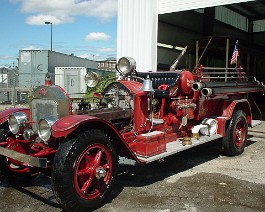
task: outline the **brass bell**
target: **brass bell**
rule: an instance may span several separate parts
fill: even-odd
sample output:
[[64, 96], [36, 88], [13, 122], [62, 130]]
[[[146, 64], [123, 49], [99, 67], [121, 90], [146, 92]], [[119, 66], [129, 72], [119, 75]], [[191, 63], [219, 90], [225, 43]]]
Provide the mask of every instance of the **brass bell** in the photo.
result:
[[190, 137], [183, 137], [182, 144], [183, 146], [188, 145], [192, 145], [192, 142]]

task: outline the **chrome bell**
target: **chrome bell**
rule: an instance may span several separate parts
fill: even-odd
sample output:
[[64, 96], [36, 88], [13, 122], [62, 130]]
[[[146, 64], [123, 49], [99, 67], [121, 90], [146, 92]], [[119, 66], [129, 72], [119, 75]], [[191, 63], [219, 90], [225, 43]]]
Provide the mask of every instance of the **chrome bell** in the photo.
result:
[[149, 77], [149, 76], [146, 77], [148, 78], [144, 80], [143, 83], [141, 90], [145, 92], [154, 92], [153, 85], [152, 87], [152, 82]]

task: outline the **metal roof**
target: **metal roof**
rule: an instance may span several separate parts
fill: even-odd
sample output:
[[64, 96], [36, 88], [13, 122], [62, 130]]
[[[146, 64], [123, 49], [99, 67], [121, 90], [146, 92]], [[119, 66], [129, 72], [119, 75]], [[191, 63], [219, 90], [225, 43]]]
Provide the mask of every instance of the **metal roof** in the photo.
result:
[[265, 19], [265, 1], [263, 0], [258, 0], [254, 1], [235, 4], [227, 5], [225, 7], [245, 17], [246, 17], [251, 21], [261, 20]]

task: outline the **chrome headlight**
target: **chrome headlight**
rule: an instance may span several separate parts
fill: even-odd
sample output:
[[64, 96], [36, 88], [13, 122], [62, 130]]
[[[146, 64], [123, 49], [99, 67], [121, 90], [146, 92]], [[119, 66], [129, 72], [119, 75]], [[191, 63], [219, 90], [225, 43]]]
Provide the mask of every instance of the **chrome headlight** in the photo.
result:
[[134, 58], [128, 57], [124, 57], [120, 58], [117, 65], [118, 69], [121, 73], [121, 74], [126, 75], [128, 75], [134, 72], [136, 68], [136, 60], [135, 62]]
[[8, 119], [9, 128], [10, 130], [13, 134], [17, 134], [22, 133], [25, 128], [25, 124], [28, 122], [27, 115], [23, 112], [17, 112], [12, 114], [11, 114]]
[[39, 126], [38, 133], [39, 137], [44, 141], [48, 141], [50, 139], [51, 135], [51, 130], [52, 126], [56, 120], [54, 117], [47, 117], [49, 118], [44, 118], [39, 120], [38, 128]]
[[96, 86], [97, 86], [97, 85], [99, 82], [99, 78], [98, 74], [97, 74], [94, 72], [88, 72], [85, 76], [84, 80], [85, 80], [86, 85], [90, 88], [92, 88]]

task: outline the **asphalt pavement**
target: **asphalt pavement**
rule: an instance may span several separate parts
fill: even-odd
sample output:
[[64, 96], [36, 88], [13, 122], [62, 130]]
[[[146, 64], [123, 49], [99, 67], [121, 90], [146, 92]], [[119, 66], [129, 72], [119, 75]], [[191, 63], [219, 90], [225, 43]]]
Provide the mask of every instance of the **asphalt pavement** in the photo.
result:
[[[161, 163], [156, 162], [143, 166], [136, 166], [124, 165], [119, 168], [119, 171], [114, 189], [105, 205], [95, 211], [100, 212], [122, 212], [126, 211], [131, 212], [141, 211], [146, 212], [176, 212], [174, 211], [187, 212], [221, 212], [228, 211], [243, 212], [265, 211], [265, 121], [262, 124], [254, 128], [250, 128], [247, 146], [243, 154], [236, 157], [229, 157], [222, 155], [220, 141], [214, 141], [180, 153], [167, 158]], [[24, 187], [9, 187], [0, 183], [0, 211], [21, 212], [62, 211], [61, 207], [56, 201], [51, 189], [50, 179], [43, 175], [41, 175], [29, 185]]]

